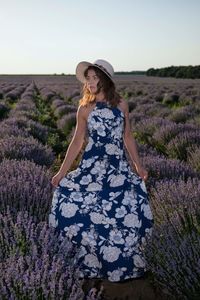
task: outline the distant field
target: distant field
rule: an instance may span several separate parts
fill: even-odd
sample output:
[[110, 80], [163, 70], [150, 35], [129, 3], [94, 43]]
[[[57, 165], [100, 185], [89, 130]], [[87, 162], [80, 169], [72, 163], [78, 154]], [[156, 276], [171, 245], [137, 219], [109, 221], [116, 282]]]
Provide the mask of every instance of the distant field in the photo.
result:
[[[127, 91], [130, 95], [139, 96], [143, 95], [151, 97], [155, 95], [164, 95], [164, 93], [176, 93], [179, 95], [183, 94], [187, 90], [191, 90], [194, 95], [198, 96], [198, 91], [200, 87], [200, 79], [185, 79], [163, 78], [153, 77], [141, 75], [115, 75], [115, 81], [118, 91]], [[81, 85], [76, 78], [75, 75], [14, 75], [0, 75], [0, 93], [2, 88], [3, 87], [9, 87], [13, 89], [19, 85], [27, 86], [29, 84], [33, 81], [35, 82], [38, 88], [48, 88], [60, 94], [66, 99], [74, 89], [80, 91]], [[197, 90], [195, 94], [195, 89]]]

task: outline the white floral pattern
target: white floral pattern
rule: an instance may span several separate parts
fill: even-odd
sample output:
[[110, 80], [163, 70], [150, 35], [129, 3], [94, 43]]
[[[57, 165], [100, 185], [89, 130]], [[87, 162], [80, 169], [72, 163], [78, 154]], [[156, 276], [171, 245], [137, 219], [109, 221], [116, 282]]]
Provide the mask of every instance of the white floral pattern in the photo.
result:
[[106, 278], [111, 281], [120, 281], [125, 279], [139, 277], [146, 271], [146, 264], [142, 250], [146, 243], [148, 237], [151, 236], [154, 222], [153, 217], [149, 203], [148, 195], [145, 184], [141, 177], [136, 174], [132, 171], [125, 155], [125, 151], [123, 142], [124, 120], [124, 113], [118, 108], [112, 108], [107, 104], [102, 102], [98, 102], [88, 117], [88, 141], [82, 158], [76, 170], [69, 172], [60, 182], [53, 195], [51, 211], [49, 215], [49, 225], [53, 227], [74, 243], [79, 246], [79, 251], [78, 262], [80, 270], [80, 277], [99, 278]]
[[77, 205], [72, 203], [68, 203], [62, 202], [60, 206], [61, 214], [63, 216], [66, 218], [70, 218], [74, 216], [76, 213], [78, 209], [78, 206]]
[[[121, 252], [121, 250], [117, 247], [108, 246], [108, 247], [106, 246], [104, 247], [103, 248], [103, 259], [108, 262], [113, 262], [117, 260], [118, 260], [119, 256]], [[101, 247], [100, 250], [101, 252]]]

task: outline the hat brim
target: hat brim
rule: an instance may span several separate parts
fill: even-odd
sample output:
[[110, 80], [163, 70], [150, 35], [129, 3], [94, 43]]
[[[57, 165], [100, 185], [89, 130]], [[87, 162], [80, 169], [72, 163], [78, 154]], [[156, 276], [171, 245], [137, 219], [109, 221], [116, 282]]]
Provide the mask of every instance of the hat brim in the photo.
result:
[[86, 81], [86, 79], [84, 75], [85, 70], [90, 66], [93, 66], [97, 68], [103, 72], [105, 74], [111, 79], [112, 82], [113, 80], [111, 76], [110, 76], [99, 67], [95, 65], [92, 63], [84, 61], [83, 61], [79, 63], [76, 68], [76, 76], [79, 81], [83, 83], [87, 82]]
[[92, 63], [84, 61], [83, 61], [79, 63], [76, 68], [76, 75], [77, 79], [83, 83], [87, 82], [86, 81], [85, 76], [84, 78], [84, 74], [85, 70], [89, 67], [87, 66], [93, 65]]

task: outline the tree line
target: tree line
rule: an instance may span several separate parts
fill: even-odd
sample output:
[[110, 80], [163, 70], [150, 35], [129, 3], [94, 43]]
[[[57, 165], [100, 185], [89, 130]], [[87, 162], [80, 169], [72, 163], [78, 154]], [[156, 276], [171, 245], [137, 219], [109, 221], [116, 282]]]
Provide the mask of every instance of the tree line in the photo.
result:
[[146, 71], [146, 75], [149, 76], [167, 77], [184, 78], [190, 78], [195, 79], [200, 78], [200, 65], [194, 66], [188, 65], [190, 66], [172, 66], [161, 68], [151, 68]]

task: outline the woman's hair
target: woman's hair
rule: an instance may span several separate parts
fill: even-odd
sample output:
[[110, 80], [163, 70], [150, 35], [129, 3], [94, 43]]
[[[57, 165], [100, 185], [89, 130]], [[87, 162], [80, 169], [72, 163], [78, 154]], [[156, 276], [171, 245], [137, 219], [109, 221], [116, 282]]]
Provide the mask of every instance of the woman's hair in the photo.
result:
[[[84, 75], [86, 78], [89, 69], [90, 71], [90, 69], [94, 70], [98, 78], [100, 79], [97, 85], [98, 91], [100, 91], [101, 86], [102, 88], [102, 89], [105, 95], [105, 97], [107, 101], [111, 106], [112, 107], [116, 107], [120, 101], [120, 95], [116, 92], [116, 88], [115, 85], [109, 77], [103, 72], [98, 68], [97, 68], [94, 66], [90, 66], [85, 70]], [[95, 101], [95, 94], [92, 94], [88, 88], [86, 82], [83, 86], [82, 93], [82, 97], [79, 101], [79, 104], [84, 106]]]

